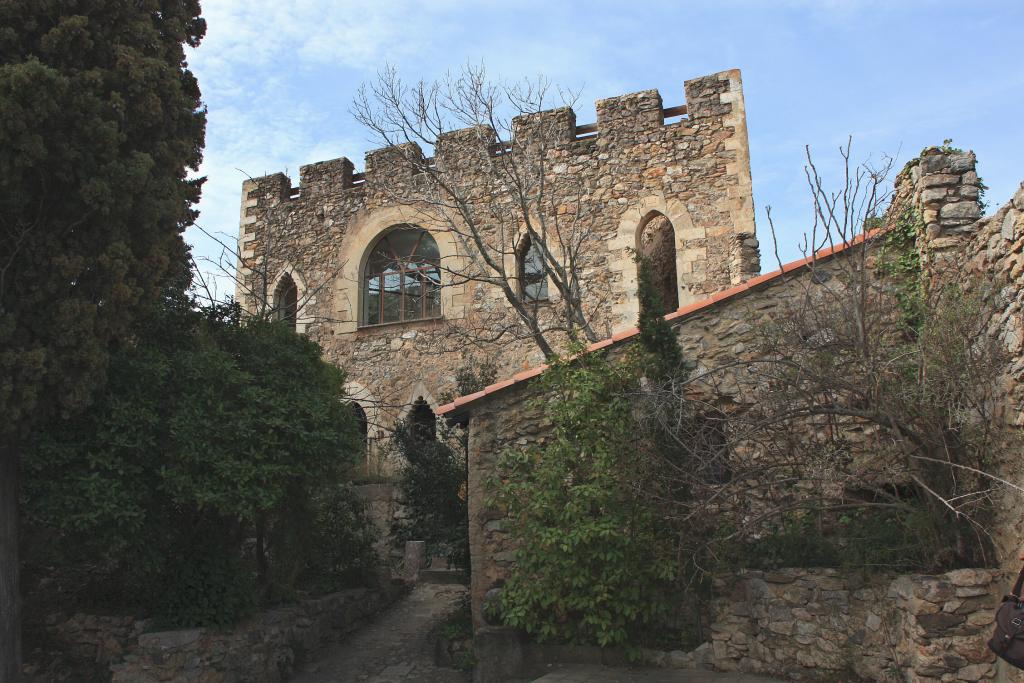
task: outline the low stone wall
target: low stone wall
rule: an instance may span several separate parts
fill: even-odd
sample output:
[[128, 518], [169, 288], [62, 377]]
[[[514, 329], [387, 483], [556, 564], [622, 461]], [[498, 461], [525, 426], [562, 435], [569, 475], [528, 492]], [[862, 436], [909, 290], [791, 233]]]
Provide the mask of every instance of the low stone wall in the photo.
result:
[[275, 683], [287, 680], [296, 666], [319, 648], [342, 637], [398, 597], [402, 591], [396, 587], [387, 591], [356, 589], [339, 592], [261, 613], [230, 631], [195, 629], [145, 633], [149, 622], [128, 617], [101, 617], [79, 614], [52, 624], [46, 629], [52, 641], [60, 645], [60, 654], [68, 660], [61, 673], [30, 669], [28, 680], [85, 680], [106, 672], [114, 683], [154, 683], [160, 681], [179, 683]]
[[965, 569], [934, 576], [913, 575], [865, 580], [861, 574], [845, 574], [835, 569], [787, 569], [769, 572], [749, 571], [716, 582], [717, 597], [713, 604], [711, 665], [719, 670], [765, 673], [797, 680], [845, 680], [938, 682], [991, 680], [995, 675], [994, 657], [987, 650], [995, 606], [1004, 592], [1005, 574], [987, 570]]
[[392, 528], [396, 521], [403, 520], [409, 516], [398, 487], [394, 483], [360, 484], [354, 487], [355, 495], [363, 502], [367, 515], [375, 530], [377, 539], [374, 544], [376, 555], [390, 567], [402, 560], [402, 545], [397, 542], [392, 532]]

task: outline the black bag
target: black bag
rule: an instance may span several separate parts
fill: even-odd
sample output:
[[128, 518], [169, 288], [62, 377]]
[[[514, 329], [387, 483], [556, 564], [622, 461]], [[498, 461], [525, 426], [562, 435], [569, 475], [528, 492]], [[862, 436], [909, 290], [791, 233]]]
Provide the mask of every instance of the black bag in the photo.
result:
[[995, 631], [988, 643], [989, 648], [999, 657], [1018, 668], [1024, 669], [1024, 601], [1021, 597], [1021, 592], [1024, 587], [1024, 568], [1022, 568], [1015, 583], [1011, 594], [1004, 596], [1003, 600], [997, 611], [995, 618]]

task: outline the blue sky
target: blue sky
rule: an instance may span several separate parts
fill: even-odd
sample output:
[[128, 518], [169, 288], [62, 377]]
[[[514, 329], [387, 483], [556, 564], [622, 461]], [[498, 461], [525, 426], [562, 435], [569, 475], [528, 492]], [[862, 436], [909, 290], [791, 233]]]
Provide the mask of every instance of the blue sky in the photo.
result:
[[[199, 224], [231, 241], [237, 238], [241, 184], [246, 176], [286, 171], [297, 184], [299, 165], [346, 155], [361, 171], [364, 153], [374, 145], [349, 112], [355, 90], [386, 62], [396, 65], [405, 79], [434, 78], [469, 61], [484, 63], [496, 79], [541, 75], [581, 93], [576, 110], [579, 124], [594, 122], [595, 99], [651, 88], [659, 88], [666, 106], [684, 103], [683, 80], [731, 68], [742, 69], [750, 139], [754, 197], [764, 270], [775, 268], [763, 207], [772, 205], [783, 261], [800, 257], [798, 242], [812, 215], [803, 172], [805, 143], [826, 175], [838, 172], [836, 148], [852, 134], [855, 159], [897, 156], [897, 169], [926, 146], [948, 139], [977, 153], [991, 211], [1009, 199], [1024, 177], [1024, 1], [724, 0], [661, 2], [623, 2], [400, 0], [204, 0], [209, 32], [203, 44], [188, 55], [209, 111], [205, 160], [200, 173], [207, 176]], [[197, 257], [215, 258], [220, 248], [194, 227], [186, 235]], [[221, 279], [222, 294], [232, 289]]]

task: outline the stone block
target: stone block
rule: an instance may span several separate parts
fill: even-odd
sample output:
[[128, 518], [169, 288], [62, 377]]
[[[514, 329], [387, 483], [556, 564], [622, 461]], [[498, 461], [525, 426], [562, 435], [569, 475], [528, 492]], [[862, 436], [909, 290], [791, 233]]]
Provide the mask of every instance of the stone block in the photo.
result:
[[944, 205], [940, 210], [940, 217], [943, 219], [975, 219], [981, 216], [981, 209], [977, 202], [973, 201], [963, 201]]
[[961, 174], [975, 170], [976, 162], [976, 158], [973, 152], [966, 152], [950, 155], [948, 158], [948, 167], [954, 173]]
[[948, 193], [948, 189], [945, 187], [938, 187], [923, 190], [921, 194], [921, 200], [925, 205], [937, 203], [945, 199]]
[[1003, 238], [1007, 240], [1011, 240], [1014, 239], [1016, 232], [1016, 222], [1019, 215], [1017, 211], [1011, 208], [1004, 216], [1000, 226], [1000, 233]]
[[951, 584], [958, 587], [973, 586], [988, 586], [991, 582], [993, 577], [991, 571], [980, 569], [972, 569], [971, 568], [954, 570], [946, 573], [945, 575]]
[[954, 186], [961, 180], [958, 175], [946, 173], [935, 173], [929, 175], [923, 176], [921, 183], [922, 188], [933, 188], [939, 186]]

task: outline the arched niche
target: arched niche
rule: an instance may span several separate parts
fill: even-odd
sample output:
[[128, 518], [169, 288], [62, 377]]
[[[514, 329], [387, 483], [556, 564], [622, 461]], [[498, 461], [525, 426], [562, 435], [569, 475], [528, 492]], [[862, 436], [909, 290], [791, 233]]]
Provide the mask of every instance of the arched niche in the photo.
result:
[[286, 321], [297, 333], [305, 333], [313, 320], [311, 313], [316, 302], [314, 298], [308, 294], [308, 290], [305, 280], [300, 272], [292, 264], [287, 263], [278, 272], [271, 283], [268, 294], [268, 308], [275, 319]]
[[661, 299], [662, 309], [659, 313], [664, 314], [674, 311], [679, 307], [679, 284], [676, 260], [676, 239], [674, 226], [667, 216], [657, 211], [651, 211], [642, 220], [636, 234], [636, 251], [649, 268], [654, 287]]

